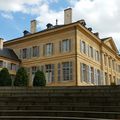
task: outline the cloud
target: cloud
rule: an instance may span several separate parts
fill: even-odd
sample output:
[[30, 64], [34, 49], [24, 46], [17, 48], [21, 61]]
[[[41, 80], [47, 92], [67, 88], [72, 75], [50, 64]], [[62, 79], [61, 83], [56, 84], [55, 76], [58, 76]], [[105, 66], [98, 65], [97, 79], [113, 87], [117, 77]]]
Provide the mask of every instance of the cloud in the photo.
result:
[[[120, 41], [119, 43], [120, 36], [119, 31], [120, 33], [120, 9], [119, 4], [120, 6], [120, 0], [64, 0], [67, 1], [69, 3], [69, 7], [72, 7], [73, 9], [73, 21], [76, 21], [81, 19], [85, 19], [86, 22], [88, 27], [92, 27], [94, 32], [98, 32], [100, 33], [100, 37], [107, 37], [111, 36], [114, 38], [115, 42], [117, 45], [118, 49], [120, 49]], [[55, 20], [58, 19], [59, 23], [58, 21], [59, 24], [63, 24], [64, 18], [63, 11], [65, 8], [64, 9], [62, 5], [62, 4], [58, 6], [58, 8], [63, 8], [61, 9], [58, 10], [52, 9], [51, 4], [54, 4], [58, 2], [60, 3], [61, 0], [10, 0], [12, 1], [6, 0], [0, 0], [0, 11], [4, 13], [6, 13], [1, 16], [8, 18], [6, 17], [11, 18], [9, 17], [13, 15], [12, 14], [17, 12], [24, 13], [30, 15], [34, 15], [38, 16], [36, 18], [38, 21], [38, 27], [42, 28], [41, 29], [45, 28], [46, 24], [49, 23], [55, 24]]]
[[6, 19], [13, 20], [13, 18], [12, 14], [8, 13], [1, 13], [0, 15]]
[[81, 19], [85, 19], [86, 22], [88, 26], [92, 27], [95, 32], [99, 32], [101, 37], [107, 37], [111, 36], [113, 37], [116, 44], [119, 50], [120, 48], [120, 41], [119, 43], [120, 36], [119, 31], [120, 33], [120, 9], [119, 4], [120, 6], [120, 0], [88, 0], [76, 0], [76, 2], [72, 2], [75, 0], [70, 0], [71, 7], [72, 5], [73, 7], [73, 21], [75, 21]]

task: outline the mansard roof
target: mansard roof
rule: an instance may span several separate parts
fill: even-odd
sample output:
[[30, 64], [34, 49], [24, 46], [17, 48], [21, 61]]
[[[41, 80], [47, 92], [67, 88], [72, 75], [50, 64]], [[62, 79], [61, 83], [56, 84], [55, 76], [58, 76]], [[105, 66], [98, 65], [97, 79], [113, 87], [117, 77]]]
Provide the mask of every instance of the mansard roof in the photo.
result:
[[0, 50], [0, 57], [4, 57], [12, 60], [19, 61], [21, 61], [19, 59], [13, 50], [9, 48], [2, 48], [4, 49]]

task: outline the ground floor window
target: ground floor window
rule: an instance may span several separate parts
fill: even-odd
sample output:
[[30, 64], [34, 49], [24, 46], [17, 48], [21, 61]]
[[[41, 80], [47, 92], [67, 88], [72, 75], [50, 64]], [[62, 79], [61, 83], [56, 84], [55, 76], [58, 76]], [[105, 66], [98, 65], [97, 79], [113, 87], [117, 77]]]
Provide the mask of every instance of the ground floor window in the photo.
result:
[[62, 71], [63, 75], [62, 73], [63, 81], [67, 81], [72, 80], [72, 62], [63, 62], [62, 65]]
[[102, 83], [102, 73], [101, 75], [102, 72], [100, 70], [90, 66], [83, 63], [81, 63], [81, 69], [80, 67], [81, 71], [81, 82], [85, 82], [85, 83], [89, 84], [92, 83], [90, 84], [101, 85]]
[[54, 64], [49, 64], [45, 65], [45, 70], [46, 82], [49, 83], [53, 82], [54, 80]]

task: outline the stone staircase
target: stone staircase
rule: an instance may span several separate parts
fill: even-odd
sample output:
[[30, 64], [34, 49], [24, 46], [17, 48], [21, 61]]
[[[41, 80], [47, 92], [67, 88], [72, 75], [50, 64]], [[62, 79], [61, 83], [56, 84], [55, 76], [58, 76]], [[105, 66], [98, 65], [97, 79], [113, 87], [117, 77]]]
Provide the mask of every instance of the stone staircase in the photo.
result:
[[0, 120], [97, 120], [95, 119], [102, 120], [112, 119], [113, 120], [120, 119], [120, 86], [100, 86], [98, 87], [55, 87], [35, 88], [4, 88], [0, 88]]

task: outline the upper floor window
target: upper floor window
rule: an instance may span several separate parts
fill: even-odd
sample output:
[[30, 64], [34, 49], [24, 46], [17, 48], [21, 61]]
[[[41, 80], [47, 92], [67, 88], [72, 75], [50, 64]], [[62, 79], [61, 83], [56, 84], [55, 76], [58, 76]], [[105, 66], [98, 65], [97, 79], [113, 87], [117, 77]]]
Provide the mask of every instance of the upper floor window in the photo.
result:
[[100, 55], [99, 51], [96, 51], [96, 61], [100, 61]]
[[49, 43], [45, 45], [45, 55], [48, 56], [52, 55], [53, 51], [53, 43]]
[[82, 50], [83, 51], [81, 52], [86, 53], [86, 43], [83, 41], [81, 42], [82, 46], [81, 44]]
[[39, 47], [38, 46], [34, 46], [33, 49], [33, 57], [35, 57], [39, 56]]
[[69, 52], [71, 49], [71, 40], [70, 39], [66, 39], [61, 41], [60, 42], [60, 52]]
[[93, 49], [90, 45], [89, 49], [89, 53], [90, 57], [94, 58], [93, 57]]
[[22, 51], [22, 58], [25, 59], [27, 58], [27, 48], [24, 48]]
[[68, 52], [70, 49], [70, 40], [66, 39], [67, 40], [63, 40], [62, 43], [62, 51], [64, 52]]

